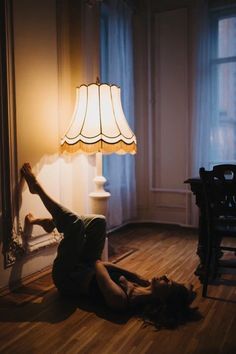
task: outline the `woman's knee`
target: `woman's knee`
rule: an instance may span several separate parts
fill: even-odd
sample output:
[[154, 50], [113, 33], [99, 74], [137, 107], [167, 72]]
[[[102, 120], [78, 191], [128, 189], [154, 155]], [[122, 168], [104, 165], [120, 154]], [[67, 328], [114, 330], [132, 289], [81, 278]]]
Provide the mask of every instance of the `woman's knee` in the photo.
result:
[[63, 232], [64, 233], [71, 229], [77, 227], [75, 228], [83, 227], [83, 223], [79, 216], [78, 215], [63, 207], [60, 207], [56, 216], [54, 219], [55, 224], [59, 232]]
[[79, 234], [80, 236], [84, 236], [85, 234], [85, 227], [83, 221], [79, 218], [77, 218], [72, 225], [71, 225], [69, 230], [71, 234], [76, 235], [78, 238]]
[[104, 232], [105, 235], [106, 229], [106, 220], [105, 216], [101, 215], [97, 215], [95, 218], [96, 227], [100, 230], [102, 231], [100, 232]]

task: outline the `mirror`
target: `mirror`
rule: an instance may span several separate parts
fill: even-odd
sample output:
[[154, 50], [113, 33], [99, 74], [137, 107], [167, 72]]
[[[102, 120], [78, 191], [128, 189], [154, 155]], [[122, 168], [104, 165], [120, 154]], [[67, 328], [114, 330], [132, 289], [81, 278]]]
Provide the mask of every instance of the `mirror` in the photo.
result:
[[21, 243], [21, 238], [18, 225], [18, 205], [16, 196], [17, 186], [17, 173], [16, 148], [15, 110], [14, 84], [13, 53], [12, 11], [12, 2], [7, 0], [0, 0], [0, 11], [1, 15], [0, 32], [0, 105], [1, 109], [0, 120], [0, 160], [1, 176], [0, 180], [1, 206], [1, 242], [3, 243], [4, 265], [5, 268], [13, 264], [18, 256], [24, 252]]

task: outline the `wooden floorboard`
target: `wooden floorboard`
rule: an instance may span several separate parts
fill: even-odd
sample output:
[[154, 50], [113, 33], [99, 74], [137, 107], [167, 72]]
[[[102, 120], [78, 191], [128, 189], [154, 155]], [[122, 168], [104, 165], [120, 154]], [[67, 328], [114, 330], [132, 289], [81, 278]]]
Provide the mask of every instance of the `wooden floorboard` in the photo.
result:
[[136, 318], [121, 314], [113, 314], [105, 309], [99, 308], [82, 299], [78, 302], [61, 298], [52, 284], [51, 275], [47, 274], [12, 293], [0, 297], [0, 353], [23, 354], [85, 353], [92, 354], [135, 353], [162, 354], [236, 354], [236, 289], [232, 282], [236, 275], [227, 275], [228, 282], [223, 285], [209, 286], [209, 295], [213, 297], [205, 300], [201, 296], [201, 285], [194, 272], [199, 260], [196, 254], [197, 240], [197, 233], [193, 230], [173, 226], [159, 225], [136, 225], [122, 230], [111, 235], [109, 243], [113, 249], [120, 247], [134, 249], [132, 253], [118, 263], [149, 278], [166, 273], [175, 280], [182, 282], [192, 282], [199, 292], [192, 306], [198, 306], [203, 318], [198, 321], [189, 323], [174, 330], [166, 330], [156, 331], [150, 326], [144, 327], [142, 321]]

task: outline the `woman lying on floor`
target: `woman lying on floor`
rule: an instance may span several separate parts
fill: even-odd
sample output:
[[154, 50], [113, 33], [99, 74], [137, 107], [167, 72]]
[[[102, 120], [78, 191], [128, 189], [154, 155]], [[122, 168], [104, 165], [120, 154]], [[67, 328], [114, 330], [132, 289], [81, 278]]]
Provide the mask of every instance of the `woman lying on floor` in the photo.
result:
[[189, 306], [193, 300], [195, 294], [191, 286], [187, 287], [172, 281], [165, 276], [153, 278], [149, 281], [134, 273], [108, 262], [104, 262], [100, 260], [104, 245], [106, 230], [106, 222], [104, 217], [99, 215], [79, 216], [66, 209], [53, 200], [44, 190], [33, 173], [30, 164], [26, 163], [22, 167], [21, 172], [28, 185], [30, 192], [39, 196], [53, 218], [36, 218], [31, 214], [26, 215], [26, 224], [31, 225], [41, 225], [46, 232], [50, 233], [56, 227], [64, 236], [58, 247], [58, 253], [53, 265], [52, 275], [55, 285], [60, 293], [74, 297], [83, 295], [88, 296], [94, 301], [104, 302], [110, 309], [117, 311], [125, 311], [144, 308], [143, 316], [144, 320], [158, 327], [174, 325], [178, 322], [186, 322], [188, 315], [192, 312]]

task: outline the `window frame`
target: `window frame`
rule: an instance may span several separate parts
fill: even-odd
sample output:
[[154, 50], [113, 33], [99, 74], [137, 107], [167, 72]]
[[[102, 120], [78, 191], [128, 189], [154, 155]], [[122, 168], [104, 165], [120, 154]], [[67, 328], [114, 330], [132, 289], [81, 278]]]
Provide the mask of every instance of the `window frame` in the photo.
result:
[[[228, 18], [235, 17], [236, 19], [236, 5], [231, 7], [222, 9], [215, 9], [211, 10], [210, 17], [210, 50], [211, 54], [210, 61], [210, 81], [211, 103], [211, 116], [212, 127], [216, 121], [215, 117], [216, 107], [218, 108], [218, 84], [219, 86], [218, 79], [217, 70], [219, 65], [223, 64], [234, 63], [236, 64], [236, 55], [232, 56], [218, 58], [218, 44], [219, 40], [218, 33], [218, 24], [220, 20]], [[210, 160], [210, 167], [218, 164], [229, 163], [236, 164], [236, 156], [235, 159], [227, 160]], [[218, 117], [218, 111], [217, 114]]]

